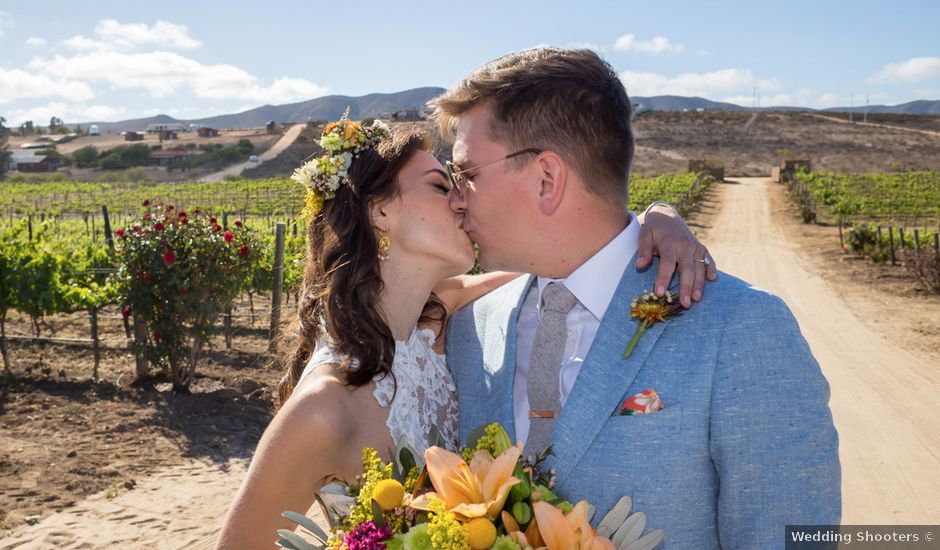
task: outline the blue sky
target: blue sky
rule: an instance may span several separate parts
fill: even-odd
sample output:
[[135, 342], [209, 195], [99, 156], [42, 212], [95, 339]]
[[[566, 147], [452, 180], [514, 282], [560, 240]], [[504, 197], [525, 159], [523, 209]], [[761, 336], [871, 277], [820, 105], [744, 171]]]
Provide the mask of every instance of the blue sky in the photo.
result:
[[0, 113], [12, 126], [29, 119], [45, 125], [53, 114], [69, 122], [124, 119], [166, 113], [184, 119], [236, 112], [268, 103], [283, 104], [330, 94], [360, 95], [426, 86], [450, 87], [474, 67], [503, 54], [540, 45], [593, 47], [618, 70], [631, 95], [694, 95], [750, 106], [756, 86], [763, 105], [838, 106], [853, 104], [896, 104], [919, 99], [940, 99], [940, 1], [712, 2], [553, 1], [395, 2], [164, 1], [156, 2], [46, 0], [45, 2], [0, 2]]

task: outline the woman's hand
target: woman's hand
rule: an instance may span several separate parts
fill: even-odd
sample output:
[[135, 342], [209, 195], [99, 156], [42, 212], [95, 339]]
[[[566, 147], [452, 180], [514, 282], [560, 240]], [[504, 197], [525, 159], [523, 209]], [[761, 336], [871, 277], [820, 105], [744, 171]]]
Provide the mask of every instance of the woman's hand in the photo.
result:
[[636, 266], [638, 270], [650, 266], [654, 254], [660, 257], [659, 270], [654, 289], [655, 295], [663, 296], [677, 265], [679, 269], [679, 291], [680, 303], [686, 308], [690, 308], [692, 300], [700, 301], [704, 291], [705, 280], [713, 281], [717, 280], [717, 269], [714, 261], [706, 248], [694, 235], [691, 230], [674, 209], [666, 203], [657, 202], [650, 206], [641, 217], [640, 221], [642, 225], [637, 254]]

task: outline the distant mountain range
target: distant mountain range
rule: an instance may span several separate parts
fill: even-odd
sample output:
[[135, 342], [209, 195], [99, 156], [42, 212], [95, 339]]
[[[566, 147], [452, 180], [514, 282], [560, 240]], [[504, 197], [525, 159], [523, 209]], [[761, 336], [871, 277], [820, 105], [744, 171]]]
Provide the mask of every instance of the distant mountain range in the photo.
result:
[[[378, 93], [357, 97], [336, 95], [326, 96], [307, 101], [277, 106], [267, 105], [239, 113], [198, 119], [181, 120], [165, 115], [114, 122], [97, 122], [81, 124], [85, 128], [94, 123], [104, 132], [141, 131], [149, 124], [170, 123], [197, 124], [222, 129], [260, 127], [273, 120], [279, 123], [295, 123], [313, 120], [329, 120], [339, 118], [348, 106], [351, 118], [358, 119], [390, 114], [403, 109], [422, 109], [427, 101], [444, 92], [445, 88], [423, 87], [395, 93]], [[746, 111], [751, 109], [739, 105], [714, 101], [698, 97], [666, 96], [632, 97], [633, 102], [647, 110], [679, 111], [699, 109], [729, 111]], [[849, 108], [839, 107], [823, 109], [830, 112], [850, 112], [891, 113], [940, 115], [940, 100], [920, 100], [894, 106], [876, 105]], [[796, 110], [815, 111], [811, 108], [779, 106], [762, 108], [761, 110]]]

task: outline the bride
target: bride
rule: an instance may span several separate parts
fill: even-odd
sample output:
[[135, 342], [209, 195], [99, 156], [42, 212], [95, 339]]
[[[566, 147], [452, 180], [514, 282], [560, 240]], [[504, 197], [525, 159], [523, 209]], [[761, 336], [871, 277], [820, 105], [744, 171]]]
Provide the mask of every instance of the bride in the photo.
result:
[[[461, 227], [462, 217], [449, 208], [451, 179], [430, 151], [426, 137], [416, 132], [391, 133], [381, 122], [363, 127], [344, 119], [327, 126], [320, 143], [328, 153], [298, 169], [293, 178], [308, 185], [308, 253], [298, 314], [280, 347], [287, 370], [278, 387], [278, 411], [260, 440], [246, 476], [227, 513], [218, 544], [218, 548], [263, 548], [273, 546], [277, 529], [295, 526], [279, 515], [288, 509], [306, 513], [325, 484], [342, 480], [354, 481], [360, 472], [363, 447], [384, 451], [406, 443], [423, 456], [431, 426], [436, 426], [448, 446], [457, 448], [457, 395], [443, 356], [446, 320], [451, 313], [520, 274], [465, 275], [474, 265], [474, 245]], [[655, 241], [661, 258], [686, 258], [701, 245], [669, 206], [658, 206], [647, 211], [639, 255], [651, 258]], [[679, 271], [685, 285], [696, 276], [692, 269]], [[675, 269], [675, 262], [662, 261], [661, 268], [668, 275]]]

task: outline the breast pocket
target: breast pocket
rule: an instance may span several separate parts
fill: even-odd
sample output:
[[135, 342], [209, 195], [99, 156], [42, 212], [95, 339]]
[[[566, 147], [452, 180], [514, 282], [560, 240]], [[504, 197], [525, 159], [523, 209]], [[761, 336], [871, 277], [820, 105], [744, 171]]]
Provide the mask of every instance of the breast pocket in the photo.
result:
[[635, 441], [655, 441], [664, 439], [680, 431], [682, 416], [682, 408], [680, 403], [672, 403], [667, 407], [651, 413], [610, 417], [604, 428], [604, 432], [609, 432], [612, 437], [628, 437]]

